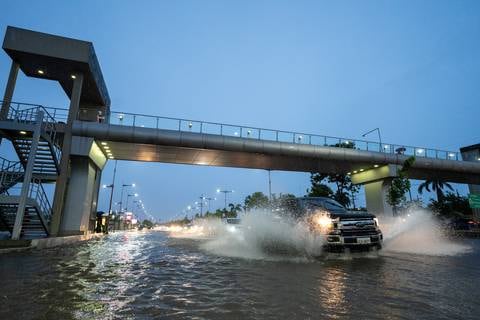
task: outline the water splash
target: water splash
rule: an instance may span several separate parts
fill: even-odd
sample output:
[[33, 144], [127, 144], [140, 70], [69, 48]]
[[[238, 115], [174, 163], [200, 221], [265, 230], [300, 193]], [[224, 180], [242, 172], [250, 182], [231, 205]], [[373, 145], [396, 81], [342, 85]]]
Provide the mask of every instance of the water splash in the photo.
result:
[[[308, 261], [323, 255], [327, 259], [345, 259], [349, 260], [356, 257], [369, 258], [379, 257], [377, 252], [330, 254], [323, 252], [325, 238], [311, 231], [306, 222], [302, 221], [296, 221], [284, 216], [280, 217], [272, 213], [263, 211], [256, 211], [245, 215], [238, 226], [227, 224], [218, 219], [197, 219], [192, 226], [176, 226], [164, 227], [171, 237], [203, 240], [199, 246], [208, 252], [217, 255], [250, 259], [283, 260]], [[451, 240], [445, 235], [440, 224], [430, 211], [422, 208], [411, 209], [408, 214], [401, 217], [379, 217], [381, 227], [384, 237], [384, 248], [379, 253], [397, 252], [411, 254], [434, 255], [455, 255], [470, 252], [470, 246]]]
[[204, 219], [197, 221], [189, 228], [170, 230], [170, 236], [177, 238], [206, 239], [201, 245], [201, 248], [211, 253], [218, 255], [251, 259], [266, 259], [270, 260], [285, 259], [291, 260], [300, 259], [307, 259], [321, 254], [324, 238], [311, 232], [307, 223], [294, 221], [288, 217], [280, 217], [272, 213], [261, 211], [256, 211], [245, 215], [239, 225], [227, 224], [218, 219]]
[[448, 255], [454, 255], [466, 253], [471, 250], [470, 246], [458, 242], [448, 238], [438, 220], [433, 215], [431, 211], [423, 208], [414, 208], [407, 214], [401, 217], [389, 218], [380, 218], [381, 228], [384, 235], [384, 248], [381, 252], [397, 252], [417, 254], [441, 256]]

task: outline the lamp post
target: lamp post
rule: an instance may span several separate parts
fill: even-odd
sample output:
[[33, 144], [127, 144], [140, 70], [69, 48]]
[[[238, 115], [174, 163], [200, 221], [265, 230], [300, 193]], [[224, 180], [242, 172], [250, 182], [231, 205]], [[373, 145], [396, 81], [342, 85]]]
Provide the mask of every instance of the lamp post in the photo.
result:
[[216, 200], [216, 198], [208, 197], [203, 198], [206, 200], [207, 200], [208, 204], [208, 210], [210, 213], [210, 203], [212, 200]]
[[129, 194], [127, 195], [127, 199], [126, 204], [125, 211], [128, 211], [128, 202], [130, 197], [138, 197], [138, 193], [133, 193], [135, 194]]
[[362, 133], [362, 137], [364, 137], [369, 134], [375, 131], [377, 131], [380, 145], [379, 150], [381, 152], [383, 152], [382, 147], [382, 142], [380, 130], [377, 126], [377, 128], [371, 130], [363, 134]]
[[133, 184], [122, 184], [121, 195], [121, 199], [119, 203], [120, 205], [120, 212], [121, 212], [125, 211], [123, 209], [123, 196], [124, 188], [127, 187], [134, 187], [136, 186], [135, 183], [131, 183]]
[[223, 193], [224, 195], [224, 209], [226, 212], [227, 200], [227, 195], [228, 193], [232, 193], [235, 191], [233, 190], [225, 190], [217, 189], [217, 193]]
[[112, 204], [114, 189], [115, 185], [115, 181], [117, 166], [118, 160], [115, 160], [115, 164], [113, 174], [112, 183], [109, 185], [104, 185], [104, 188], [111, 188], [111, 190], [109, 202], [108, 216], [107, 227], [107, 234], [110, 222], [110, 217], [112, 214]]

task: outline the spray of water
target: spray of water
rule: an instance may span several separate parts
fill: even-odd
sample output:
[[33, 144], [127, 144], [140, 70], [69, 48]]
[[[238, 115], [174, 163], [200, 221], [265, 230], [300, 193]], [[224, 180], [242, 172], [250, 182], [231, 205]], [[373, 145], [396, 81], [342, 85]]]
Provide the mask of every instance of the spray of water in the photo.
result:
[[[342, 254], [324, 255], [323, 248], [326, 238], [311, 231], [306, 221], [295, 221], [286, 216], [279, 217], [270, 212], [256, 211], [245, 215], [239, 225], [226, 224], [219, 219], [204, 219], [196, 220], [192, 226], [177, 226], [163, 227], [163, 231], [168, 231], [171, 237], [203, 240], [200, 245], [202, 249], [217, 255], [251, 259], [286, 260], [306, 260], [323, 255], [328, 258], [341, 259], [350, 259], [357, 256], [364, 257], [378, 257], [376, 252], [365, 253], [358, 255]], [[380, 217], [380, 222], [384, 237], [384, 246], [382, 252], [386, 254], [390, 252], [399, 252], [412, 254], [435, 255], [454, 255], [468, 252], [471, 247], [451, 240], [445, 235], [441, 226], [431, 212], [422, 208], [410, 209], [408, 214], [399, 217], [391, 218]]]
[[400, 217], [390, 218], [380, 218], [381, 226], [384, 236], [384, 253], [393, 252], [399, 252], [415, 254], [432, 255], [440, 256], [441, 255], [455, 255], [469, 252], [471, 248], [467, 245], [455, 241], [447, 237], [444, 229], [429, 210], [422, 208], [413, 208], [407, 214]]
[[286, 217], [278, 217], [272, 213], [261, 211], [256, 211], [245, 215], [239, 225], [227, 224], [218, 219], [205, 219], [197, 221], [189, 228], [184, 228], [169, 230], [172, 237], [180, 238], [205, 239], [201, 246], [204, 250], [217, 255], [255, 259], [307, 259], [321, 254], [324, 238], [311, 232], [307, 224], [302, 221], [294, 221]]

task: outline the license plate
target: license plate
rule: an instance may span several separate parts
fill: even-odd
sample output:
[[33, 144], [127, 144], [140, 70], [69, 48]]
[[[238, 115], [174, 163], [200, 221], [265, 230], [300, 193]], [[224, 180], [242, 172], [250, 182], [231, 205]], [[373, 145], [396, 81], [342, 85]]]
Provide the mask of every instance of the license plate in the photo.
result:
[[357, 243], [360, 244], [369, 244], [371, 243], [371, 239], [369, 237], [367, 238], [357, 238]]

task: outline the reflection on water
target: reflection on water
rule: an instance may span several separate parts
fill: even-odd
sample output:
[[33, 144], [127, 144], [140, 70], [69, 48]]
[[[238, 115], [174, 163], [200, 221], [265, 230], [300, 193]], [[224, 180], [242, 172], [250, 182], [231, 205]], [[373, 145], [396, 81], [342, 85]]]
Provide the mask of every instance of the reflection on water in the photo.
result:
[[162, 232], [139, 233], [139, 232], [113, 234], [101, 239], [74, 246], [0, 255], [0, 281], [2, 288], [0, 296], [0, 319], [213, 319], [323, 319], [386, 319], [450, 319], [455, 318], [476, 319], [480, 313], [478, 287], [480, 283], [480, 240], [469, 241], [470, 251], [454, 256], [431, 256], [387, 251], [379, 255], [332, 256], [318, 260], [287, 260], [283, 261], [253, 260], [221, 256], [203, 250], [204, 240], [169, 238]]

